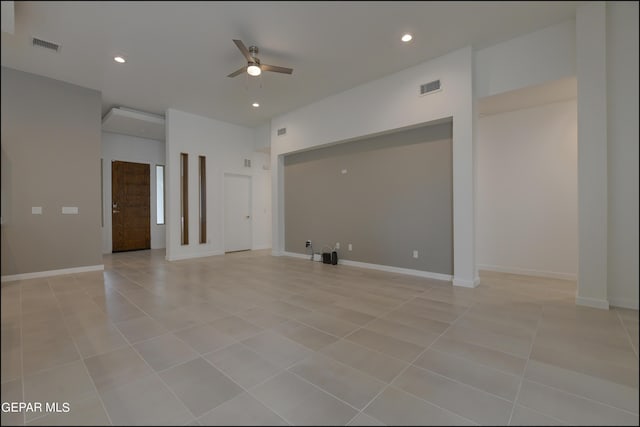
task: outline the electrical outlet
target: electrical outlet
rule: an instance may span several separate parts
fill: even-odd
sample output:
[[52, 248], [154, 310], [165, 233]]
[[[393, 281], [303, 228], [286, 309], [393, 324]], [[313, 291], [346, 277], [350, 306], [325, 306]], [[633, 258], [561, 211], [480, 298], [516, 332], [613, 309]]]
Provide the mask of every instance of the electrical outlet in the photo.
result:
[[348, 245], [348, 250], [351, 251], [352, 251], [352, 245], [350, 242]]
[[413, 250], [413, 258], [417, 258], [419, 257], [418, 254], [418, 250]]
[[335, 245], [335, 249], [340, 249], [340, 244], [338, 241]]

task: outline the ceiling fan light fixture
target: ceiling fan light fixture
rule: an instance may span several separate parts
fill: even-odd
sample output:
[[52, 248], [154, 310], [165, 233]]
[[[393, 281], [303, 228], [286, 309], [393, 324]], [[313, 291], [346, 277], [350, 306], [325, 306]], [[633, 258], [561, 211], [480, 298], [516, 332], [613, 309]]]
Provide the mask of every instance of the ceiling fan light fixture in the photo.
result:
[[258, 76], [260, 75], [262, 71], [260, 67], [254, 63], [251, 63], [247, 68], [247, 73], [252, 76]]
[[252, 105], [254, 108], [257, 108], [261, 105], [257, 102], [253, 102]]
[[260, 76], [263, 71], [276, 72], [274, 73], [292, 74], [293, 69], [289, 68], [266, 64], [261, 64], [261, 62], [257, 56], [259, 51], [258, 47], [254, 46], [247, 48], [241, 40], [233, 39], [233, 41], [241, 52], [247, 61], [247, 66], [244, 66], [226, 76], [231, 78], [246, 73], [252, 76]]
[[401, 40], [406, 43], [407, 42], [411, 41], [413, 37], [411, 34], [407, 33], [402, 36]]

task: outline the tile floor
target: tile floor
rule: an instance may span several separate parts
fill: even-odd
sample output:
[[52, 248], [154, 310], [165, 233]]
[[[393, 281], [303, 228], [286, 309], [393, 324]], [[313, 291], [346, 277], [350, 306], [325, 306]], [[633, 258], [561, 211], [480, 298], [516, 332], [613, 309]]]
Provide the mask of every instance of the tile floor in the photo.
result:
[[599, 310], [574, 306], [575, 282], [493, 273], [481, 274], [482, 284], [476, 289], [454, 288], [445, 282], [284, 257], [272, 257], [265, 251], [237, 253], [223, 256], [168, 263], [160, 250], [105, 255], [105, 271], [2, 284], [2, 401], [69, 402], [69, 413], [2, 413], [2, 425], [255, 425], [458, 425], [477, 424], [500, 425], [638, 425], [638, 312], [624, 309]]

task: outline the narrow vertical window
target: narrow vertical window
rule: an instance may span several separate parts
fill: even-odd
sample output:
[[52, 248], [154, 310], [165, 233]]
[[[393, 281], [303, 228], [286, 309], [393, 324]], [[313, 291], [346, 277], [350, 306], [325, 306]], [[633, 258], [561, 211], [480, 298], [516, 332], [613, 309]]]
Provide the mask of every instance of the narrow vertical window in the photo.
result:
[[181, 153], [180, 169], [181, 183], [180, 189], [181, 209], [181, 244], [185, 245], [189, 244], [188, 214], [188, 153]]
[[103, 164], [103, 160], [101, 157], [100, 162], [100, 173], [101, 201], [101, 226], [104, 227], [104, 177], [103, 175], [104, 171]]
[[200, 243], [207, 243], [206, 218], [206, 156], [199, 156], [199, 203], [200, 239]]
[[164, 184], [165, 180], [164, 175], [164, 165], [156, 165], [156, 221], [157, 225], [165, 225], [165, 195]]

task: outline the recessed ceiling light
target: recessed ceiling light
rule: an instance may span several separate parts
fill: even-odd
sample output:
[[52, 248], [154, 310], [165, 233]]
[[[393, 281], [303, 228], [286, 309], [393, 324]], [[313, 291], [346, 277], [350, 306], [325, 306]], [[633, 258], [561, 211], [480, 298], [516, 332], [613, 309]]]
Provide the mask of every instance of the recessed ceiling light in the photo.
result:
[[260, 106], [261, 105], [257, 102], [253, 102], [255, 103], [252, 103], [252, 106], [256, 108]]
[[411, 41], [413, 37], [412, 36], [411, 34], [407, 33], [408, 34], [404, 34], [401, 39], [403, 42], [407, 42]]
[[119, 56], [115, 56], [114, 59], [115, 62], [121, 63], [125, 63], [126, 61], [123, 57]]

